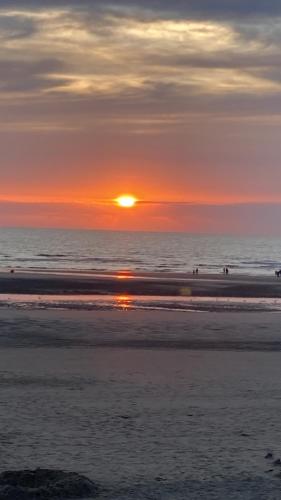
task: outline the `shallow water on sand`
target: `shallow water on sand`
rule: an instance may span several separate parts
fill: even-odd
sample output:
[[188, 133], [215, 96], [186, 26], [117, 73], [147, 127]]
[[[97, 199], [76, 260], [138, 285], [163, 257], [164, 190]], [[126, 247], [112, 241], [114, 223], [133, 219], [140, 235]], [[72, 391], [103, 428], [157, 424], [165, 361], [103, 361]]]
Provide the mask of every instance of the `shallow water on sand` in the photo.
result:
[[206, 312], [235, 311], [239, 312], [252, 311], [263, 311], [281, 312], [281, 298], [227, 297], [205, 297], [145, 296], [135, 296], [127, 294], [105, 295], [44, 295], [22, 294], [0, 294], [0, 308], [9, 308], [35, 310], [48, 310], [52, 309], [59, 310], [97, 311], [104, 310], [151, 310], [158, 311], [162, 310], [167, 311]]

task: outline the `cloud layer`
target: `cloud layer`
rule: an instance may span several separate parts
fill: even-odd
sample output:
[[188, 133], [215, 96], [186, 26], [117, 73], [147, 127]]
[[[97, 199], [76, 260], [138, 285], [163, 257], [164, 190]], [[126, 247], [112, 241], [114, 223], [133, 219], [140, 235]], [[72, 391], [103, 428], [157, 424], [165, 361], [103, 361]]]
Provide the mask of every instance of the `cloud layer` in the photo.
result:
[[0, 108], [2, 119], [0, 123], [0, 171], [2, 179], [0, 197], [61, 198], [65, 200], [114, 196], [121, 190], [140, 190], [140, 196], [152, 199], [221, 202], [273, 202], [281, 200], [279, 193], [280, 175], [279, 161], [280, 155], [281, 70], [281, 5], [279, 1], [201, 0], [162, 0], [26, 1], [13, 1], [0, 1]]
[[45, 117], [44, 104], [49, 101], [53, 103], [60, 98], [68, 102], [74, 113], [85, 112], [89, 102], [90, 110], [114, 118], [114, 113], [119, 113], [123, 119], [132, 114], [143, 125], [143, 114], [148, 111], [158, 118], [158, 128], [161, 122], [169, 127], [177, 121], [183, 123], [194, 115], [229, 115], [230, 103], [241, 104], [246, 95], [262, 114], [260, 107], [264, 97], [269, 99], [268, 111], [272, 110], [271, 98], [280, 93], [280, 47], [281, 25], [279, 17], [270, 17], [281, 14], [281, 8], [274, 2], [255, 2], [254, 12], [243, 2], [187, 2], [157, 2], [83, 2], [25, 2], [25, 8], [15, 1], [8, 9], [5, 2], [0, 2], [0, 36], [1, 40], [0, 65], [2, 77], [0, 99], [16, 99], [20, 102], [31, 98], [42, 104], [42, 113]]

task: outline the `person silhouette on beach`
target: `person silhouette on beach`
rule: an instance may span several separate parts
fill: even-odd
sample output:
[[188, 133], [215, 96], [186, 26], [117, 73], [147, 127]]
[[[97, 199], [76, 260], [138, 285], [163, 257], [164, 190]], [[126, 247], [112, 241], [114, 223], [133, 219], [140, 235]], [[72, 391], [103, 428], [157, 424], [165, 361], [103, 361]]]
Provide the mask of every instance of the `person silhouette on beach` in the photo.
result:
[[199, 272], [198, 268], [196, 268], [195, 273], [197, 276]]
[[228, 275], [229, 274], [229, 270], [226, 266], [225, 270], [225, 274]]

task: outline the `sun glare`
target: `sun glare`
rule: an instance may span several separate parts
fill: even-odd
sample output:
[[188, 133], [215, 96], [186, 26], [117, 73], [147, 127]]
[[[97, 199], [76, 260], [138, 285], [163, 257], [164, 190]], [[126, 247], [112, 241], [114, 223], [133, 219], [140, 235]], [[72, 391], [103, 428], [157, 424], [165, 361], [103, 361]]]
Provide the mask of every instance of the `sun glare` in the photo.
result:
[[129, 208], [134, 207], [137, 202], [137, 200], [134, 196], [130, 195], [122, 195], [115, 199], [118, 206], [122, 207], [123, 208]]

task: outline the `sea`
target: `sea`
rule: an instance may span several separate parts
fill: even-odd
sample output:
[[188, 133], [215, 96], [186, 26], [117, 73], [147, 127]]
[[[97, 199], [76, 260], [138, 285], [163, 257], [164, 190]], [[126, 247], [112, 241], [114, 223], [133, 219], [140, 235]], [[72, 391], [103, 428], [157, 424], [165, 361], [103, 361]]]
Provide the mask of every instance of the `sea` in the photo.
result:
[[179, 233], [169, 233], [83, 230], [47, 229], [29, 229], [1, 228], [0, 233], [0, 269], [6, 269], [13, 268], [18, 269], [43, 270], [108, 271], [126, 270], [140, 272], [172, 272], [183, 273], [190, 272], [195, 268], [204, 273], [214, 273], [221, 272], [223, 267], [227, 266], [232, 273], [254, 275], [272, 275], [274, 271], [281, 268], [281, 237], [265, 237]]

